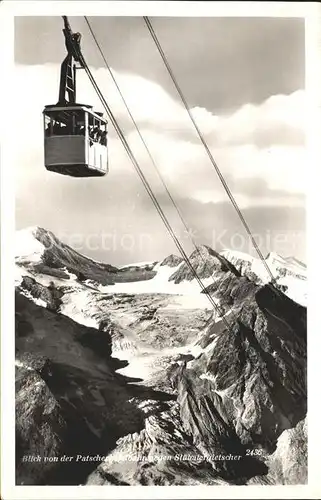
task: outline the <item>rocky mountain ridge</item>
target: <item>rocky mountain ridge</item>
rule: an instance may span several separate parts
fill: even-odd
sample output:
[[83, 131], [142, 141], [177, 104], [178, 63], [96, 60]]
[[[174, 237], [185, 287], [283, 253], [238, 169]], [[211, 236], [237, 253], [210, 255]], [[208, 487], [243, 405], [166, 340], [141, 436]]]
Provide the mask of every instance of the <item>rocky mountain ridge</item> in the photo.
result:
[[[42, 258], [44, 250], [34, 242], [17, 256], [16, 300], [17, 484], [171, 485], [244, 484], [293, 484], [306, 483], [306, 309], [273, 286], [252, 281], [237, 265], [208, 247], [202, 247], [191, 255], [191, 261], [206, 283], [218, 308], [214, 310], [195, 285], [186, 265], [173, 255], [162, 262], [125, 267], [124, 271], [82, 257], [78, 266], [78, 254], [62, 245], [60, 253], [56, 249], [57, 241], [53, 240], [53, 248], [45, 245], [45, 267]], [[97, 461], [73, 460], [69, 465], [46, 461], [45, 456], [99, 456]], [[40, 454], [41, 463], [30, 463], [23, 460], [24, 455]], [[75, 273], [77, 266], [87, 273], [85, 279]], [[121, 273], [128, 281], [116, 281]], [[48, 259], [48, 251], [56, 260]]]
[[[175, 287], [170, 289], [170, 284], [176, 285], [183, 284], [182, 293], [189, 283], [198, 291], [199, 285], [195, 278], [194, 271], [206, 286], [211, 285], [218, 276], [217, 272], [229, 269], [232, 273], [245, 277], [259, 285], [267, 284], [271, 280], [262, 262], [246, 253], [228, 250], [219, 253], [205, 245], [198, 246], [190, 257], [194, 272], [190, 268], [179, 256], [171, 255], [160, 261], [127, 265], [119, 268], [85, 257], [57, 239], [53, 233], [42, 228], [34, 227], [16, 232], [16, 264], [33, 275], [45, 275], [64, 280], [74, 279], [89, 286], [103, 291], [103, 287], [114, 286], [117, 291], [137, 290], [150, 291], [149, 284], [153, 284], [152, 290], [156, 292], [163, 291], [173, 293], [180, 293], [179, 289]], [[265, 259], [278, 285], [289, 297], [303, 305], [307, 305], [306, 277], [307, 273], [305, 265], [293, 257], [284, 258], [272, 252]], [[159, 278], [169, 286], [160, 288]]]

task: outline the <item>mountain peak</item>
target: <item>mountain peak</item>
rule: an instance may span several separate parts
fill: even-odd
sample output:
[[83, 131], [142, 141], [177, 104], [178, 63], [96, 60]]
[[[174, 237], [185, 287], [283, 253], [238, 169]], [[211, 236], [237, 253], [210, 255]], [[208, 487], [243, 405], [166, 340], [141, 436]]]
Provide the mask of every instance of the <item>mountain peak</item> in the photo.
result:
[[37, 225], [33, 225], [35, 226], [28, 226], [24, 228], [20, 229], [16, 231], [16, 234], [25, 234], [25, 235], [29, 234], [38, 239], [42, 234], [50, 234], [50, 231]]
[[209, 246], [205, 244], [201, 244], [203, 245], [198, 245], [194, 251], [191, 255], [191, 258], [197, 251], [198, 255], [200, 252], [206, 254], [213, 255], [211, 256], [216, 256], [218, 255], [216, 251], [214, 250]]
[[38, 226], [32, 226], [16, 231], [15, 236], [15, 256], [21, 258], [28, 258], [32, 261], [39, 260], [44, 253], [45, 247], [39, 239], [37, 234], [39, 230]]
[[193, 251], [189, 258], [191, 268], [185, 261], [169, 279], [174, 281], [175, 283], [179, 283], [185, 280], [190, 281], [194, 280], [196, 275], [201, 279], [211, 278], [215, 271], [231, 272], [237, 276], [240, 276], [240, 274], [231, 262], [207, 245], [200, 245]]
[[160, 266], [166, 266], [164, 265], [171, 267], [176, 267], [183, 262], [184, 259], [181, 257], [174, 254], [172, 254], [168, 256], [160, 263]]

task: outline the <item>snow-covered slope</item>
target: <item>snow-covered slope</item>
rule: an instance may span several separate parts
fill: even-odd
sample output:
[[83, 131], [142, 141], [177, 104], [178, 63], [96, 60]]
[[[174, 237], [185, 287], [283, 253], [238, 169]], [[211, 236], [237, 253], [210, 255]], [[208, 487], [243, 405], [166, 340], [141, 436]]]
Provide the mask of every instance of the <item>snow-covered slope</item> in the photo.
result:
[[[32, 227], [16, 232], [15, 253], [17, 266], [16, 277], [16, 284], [20, 283], [22, 275], [37, 276], [45, 284], [52, 280], [60, 285], [65, 282], [78, 288], [81, 283], [86, 289], [95, 289], [103, 293], [128, 293], [132, 294], [161, 293], [194, 297], [194, 301], [198, 301], [199, 305], [204, 307], [208, 306], [208, 299], [200, 295], [200, 285], [186, 263], [178, 256], [170, 255], [161, 262], [153, 261], [130, 264], [119, 268], [97, 261], [82, 255], [56, 238], [54, 234], [40, 227]], [[270, 282], [270, 276], [264, 265], [259, 259], [242, 252], [229, 250], [218, 253], [206, 246], [200, 246], [190, 255], [190, 261], [197, 275], [202, 281], [204, 287], [208, 287], [227, 271], [245, 276], [258, 284], [264, 284]], [[305, 265], [293, 257], [284, 258], [272, 252], [266, 257], [266, 262], [278, 284], [283, 286], [285, 292], [289, 297], [303, 305], [307, 304], [307, 296], [306, 269]]]
[[[278, 284], [286, 287], [284, 293], [297, 302], [305, 306], [307, 305], [307, 270], [305, 265], [293, 257], [284, 258], [276, 253], [272, 252], [266, 257], [265, 261]], [[258, 283], [265, 284], [272, 280], [264, 264], [261, 260], [243, 252], [226, 249], [220, 253], [237, 268], [243, 276], [246, 276]]]
[[[148, 280], [133, 282], [121, 282], [108, 286], [100, 286], [99, 291], [107, 293], [160, 293], [171, 294], [194, 295], [200, 295], [200, 286], [196, 279], [189, 281], [190, 280], [185, 280], [176, 285], [174, 281], [170, 281], [170, 277], [177, 271], [178, 271], [183, 264], [180, 264], [175, 267], [171, 267], [167, 265], [162, 265], [159, 263], [153, 267], [153, 270], [156, 274], [152, 279]], [[213, 282], [212, 277], [202, 280], [205, 287], [209, 285]], [[203, 300], [202, 296], [199, 300]]]
[[75, 275], [80, 282], [90, 281], [101, 285], [112, 284], [116, 282], [121, 282], [140, 281], [152, 278], [155, 274], [151, 267], [145, 268], [136, 267], [128, 269], [119, 269], [109, 264], [96, 261], [80, 253], [61, 241], [51, 232], [39, 227], [32, 227], [17, 232], [16, 237], [16, 247], [15, 252], [17, 264], [22, 265], [31, 272], [50, 275], [57, 278], [69, 279], [70, 274]]
[[45, 251], [45, 247], [36, 237], [37, 227], [30, 227], [15, 232], [15, 257], [17, 262], [24, 262], [28, 261], [33, 262], [40, 262], [41, 258]]
[[[273, 252], [270, 252], [265, 260], [272, 273], [276, 278], [287, 275], [291, 275], [300, 279], [306, 279], [307, 273], [305, 264], [299, 262], [298, 260], [292, 257], [285, 258]], [[269, 276], [265, 266], [261, 260], [246, 253], [238, 251], [226, 249], [220, 253], [237, 267], [241, 269], [248, 268], [250, 264], [250, 270], [256, 274], [263, 281], [269, 280]]]
[[280, 274], [287, 275], [291, 275], [298, 278], [302, 279], [306, 279], [307, 274], [307, 270], [305, 265], [293, 257], [292, 256], [285, 258], [271, 251], [266, 258], [267, 265]]

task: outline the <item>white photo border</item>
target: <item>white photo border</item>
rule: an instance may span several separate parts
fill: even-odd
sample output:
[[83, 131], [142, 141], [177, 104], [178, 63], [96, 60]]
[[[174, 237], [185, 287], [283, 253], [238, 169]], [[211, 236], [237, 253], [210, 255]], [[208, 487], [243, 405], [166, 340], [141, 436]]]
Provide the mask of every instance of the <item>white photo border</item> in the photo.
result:
[[[321, 451], [319, 405], [320, 399], [319, 382], [321, 378], [320, 286], [321, 268], [320, 204], [321, 200], [321, 5], [316, 2], [207, 2], [195, 1], [53, 1], [5, 0], [0, 3], [0, 54], [1, 68], [0, 87], [1, 103], [0, 126], [1, 198], [1, 495], [4, 500], [29, 499], [96, 499], [111, 498], [115, 499], [166, 498], [245, 498], [320, 498], [321, 493], [320, 464], [321, 459], [319, 455]], [[15, 224], [14, 175], [12, 157], [18, 140], [9, 132], [14, 130], [14, 122], [19, 116], [19, 110], [15, 109], [12, 83], [14, 63], [14, 16], [58, 16], [62, 14], [68, 15], [107, 16], [172, 16], [199, 17], [203, 16], [230, 17], [274, 17], [305, 18], [306, 28], [306, 90], [308, 98], [306, 120], [308, 157], [306, 170], [309, 180], [309, 191], [307, 195], [307, 215], [308, 281], [309, 289], [308, 312], [308, 465], [308, 485], [292, 486], [210, 486], [206, 487], [174, 486], [169, 487], [143, 486], [67, 486], [15, 486], [14, 338], [14, 236]], [[32, 198], [38, 193], [31, 193]]]

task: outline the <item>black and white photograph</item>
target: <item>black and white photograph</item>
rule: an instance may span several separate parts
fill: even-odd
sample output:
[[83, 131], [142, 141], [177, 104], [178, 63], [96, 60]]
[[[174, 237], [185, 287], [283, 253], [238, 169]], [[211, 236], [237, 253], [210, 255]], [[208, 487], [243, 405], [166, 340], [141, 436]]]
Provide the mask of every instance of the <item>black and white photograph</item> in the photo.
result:
[[15, 486], [59, 486], [106, 487], [122, 491], [122, 486], [143, 487], [245, 487], [245, 496], [252, 487], [308, 486], [307, 358], [307, 312], [308, 308], [307, 227], [306, 52], [305, 17], [222, 16], [172, 15], [107, 15], [71, 15], [56, 8], [54, 14], [14, 16], [13, 79], [9, 96], [16, 117], [11, 123], [14, 187], [14, 244], [10, 250], [14, 264], [14, 350], [15, 364], [14, 473]]

